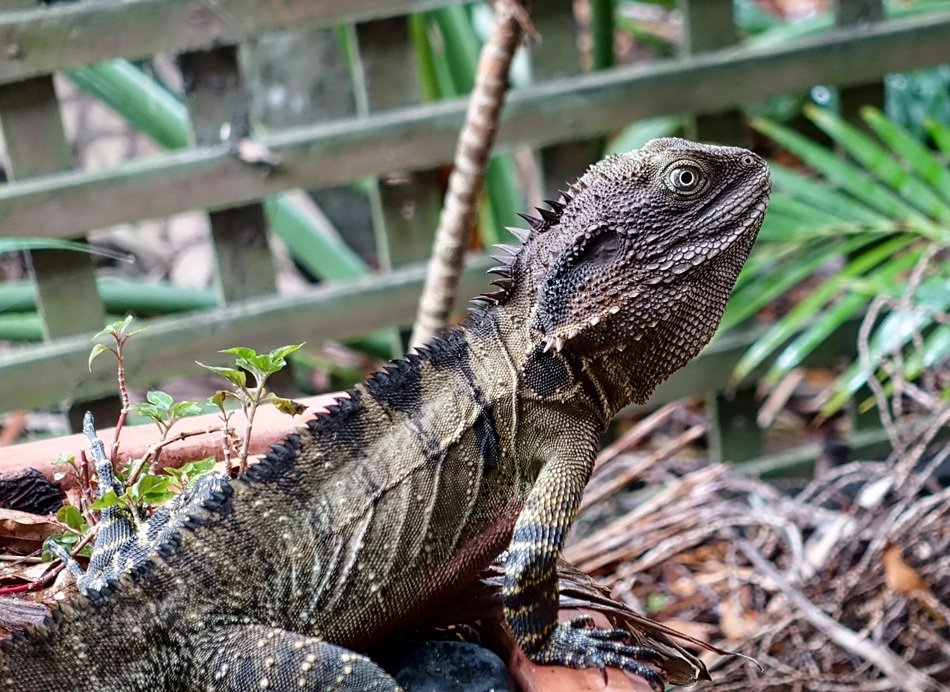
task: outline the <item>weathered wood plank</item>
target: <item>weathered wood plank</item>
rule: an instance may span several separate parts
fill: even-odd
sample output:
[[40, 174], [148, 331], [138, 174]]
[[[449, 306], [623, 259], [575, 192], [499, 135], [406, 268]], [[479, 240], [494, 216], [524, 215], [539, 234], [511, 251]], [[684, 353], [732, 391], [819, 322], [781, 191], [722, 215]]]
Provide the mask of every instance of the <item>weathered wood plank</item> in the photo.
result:
[[[401, 171], [376, 181], [374, 203], [379, 207], [373, 212], [377, 219], [376, 233], [380, 265], [387, 269], [427, 258], [430, 252], [442, 202], [437, 172], [433, 170]], [[421, 100], [416, 63], [406, 18], [399, 17], [360, 24], [356, 29], [363, 80], [358, 80], [365, 91], [364, 102], [368, 113], [408, 106]]]
[[[250, 122], [248, 96], [244, 87], [238, 59], [237, 46], [223, 46], [209, 50], [193, 51], [179, 55], [178, 63], [181, 70], [196, 144], [200, 146], [220, 143], [223, 138], [234, 145], [250, 135]], [[227, 303], [276, 292], [275, 269], [268, 244], [266, 222], [262, 203], [258, 201], [210, 212], [209, 219], [214, 250], [216, 287], [223, 302]]]
[[[64, 131], [52, 78], [48, 76], [32, 78], [16, 84], [0, 85], [0, 128], [7, 146], [8, 176], [20, 180], [72, 168], [72, 158]], [[104, 323], [104, 310], [96, 288], [94, 267], [90, 256], [82, 253], [51, 249], [30, 251], [31, 274], [36, 287], [38, 309], [42, 318], [44, 337], [48, 339], [100, 328]]]
[[[841, 116], [860, 127], [869, 130], [860, 117], [860, 109], [866, 106], [883, 108], [885, 99], [885, 88], [883, 79], [878, 79], [868, 83], [856, 85], [839, 90], [838, 112]], [[884, 21], [884, 9], [883, 0], [834, 0], [833, 9], [836, 27], [854, 27]]]
[[[315, 344], [327, 339], [347, 339], [387, 326], [408, 326], [413, 319], [426, 268], [421, 263], [349, 284], [322, 287], [298, 296], [274, 296], [175, 318], [148, 320], [149, 329], [137, 336], [127, 352], [126, 368], [131, 386], [141, 386], [157, 380], [195, 374], [194, 361], [212, 359], [221, 348], [244, 344], [261, 350], [304, 340]], [[88, 335], [54, 342], [43, 346], [19, 349], [0, 355], [0, 411], [41, 407], [64, 398], [83, 399], [115, 391], [114, 372], [103, 361], [90, 374], [86, 366], [90, 345]], [[659, 387], [648, 406], [628, 406], [627, 413], [646, 411], [658, 405], [705, 391], [725, 391], [734, 385], [730, 377], [739, 358], [762, 333], [762, 328], [718, 337], [700, 355]], [[806, 363], [821, 363], [853, 353], [853, 332], [850, 324], [824, 341], [808, 358]], [[486, 270], [495, 262], [482, 255], [468, 261], [459, 289], [459, 296], [473, 296], [489, 288]], [[752, 382], [771, 365], [765, 361], [748, 379]]]
[[240, 42], [268, 31], [287, 27], [330, 26], [346, 21], [362, 21], [406, 14], [457, 4], [458, 0], [266, 0], [124, 0], [120, 3], [106, 2], [61, 3], [43, 9], [0, 12], [0, 83], [18, 81], [28, 77], [120, 57], [141, 58], [161, 53], [203, 49]]
[[[542, 4], [536, 4], [532, 7], [531, 18], [542, 39], [529, 43], [534, 78], [538, 80], [558, 80], [581, 73], [581, 57], [578, 53], [572, 0], [551, 0]], [[543, 199], [557, 199], [560, 191], [567, 183], [580, 177], [602, 154], [604, 142], [602, 137], [563, 142], [541, 149], [537, 154], [541, 167], [541, 189], [537, 191]], [[528, 198], [536, 197], [535, 191], [528, 191]]]
[[[172, 154], [90, 174], [63, 174], [0, 187], [0, 235], [64, 236], [110, 224], [164, 216], [190, 209], [218, 209], [255, 200], [288, 188], [325, 186], [392, 171], [430, 167], [450, 159], [466, 105], [460, 100], [383, 112], [363, 119], [288, 130], [261, 139], [284, 163], [273, 172], [240, 163], [223, 146]], [[508, 100], [498, 144], [548, 144], [601, 134], [638, 118], [695, 110], [697, 102], [712, 110], [752, 102], [783, 92], [805, 90], [817, 82], [847, 86], [867, 82], [884, 74], [950, 61], [950, 11], [927, 16], [832, 32], [783, 46], [748, 50], [730, 49], [648, 67], [623, 67], [559, 80], [513, 92]]]
[[[685, 55], [696, 55], [734, 45], [738, 42], [739, 36], [735, 23], [733, 0], [680, 0], [679, 5], [682, 11], [684, 38], [682, 49]], [[748, 145], [742, 112], [737, 107], [716, 112], [704, 109], [687, 124], [686, 133], [689, 138], [733, 145]]]
[[[193, 361], [214, 362], [220, 349], [241, 344], [263, 350], [295, 342], [319, 343], [326, 339], [342, 339], [362, 335], [386, 326], [406, 326], [411, 324], [424, 277], [425, 265], [417, 264], [387, 274], [370, 276], [358, 282], [317, 288], [307, 293], [294, 296], [270, 296], [185, 316], [142, 321], [150, 328], [133, 339], [126, 352], [126, 372], [131, 386], [140, 386], [159, 380], [199, 374]], [[91, 374], [86, 365], [91, 345], [90, 334], [42, 345], [8, 351], [0, 356], [0, 411], [45, 406], [62, 399], [79, 400], [115, 391], [115, 373], [108, 358], [98, 359]], [[473, 296], [490, 288], [485, 270], [495, 262], [481, 255], [468, 263], [460, 288], [460, 296]]]

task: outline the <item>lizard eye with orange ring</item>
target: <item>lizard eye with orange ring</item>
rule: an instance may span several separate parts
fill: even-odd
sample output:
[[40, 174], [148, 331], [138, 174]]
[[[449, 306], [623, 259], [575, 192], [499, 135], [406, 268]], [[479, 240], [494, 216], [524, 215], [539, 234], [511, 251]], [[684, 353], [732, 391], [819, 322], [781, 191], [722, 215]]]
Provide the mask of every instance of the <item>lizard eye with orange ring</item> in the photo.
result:
[[680, 163], [672, 166], [666, 177], [667, 182], [672, 190], [680, 194], [688, 195], [696, 192], [703, 187], [703, 175], [701, 170], [696, 165], [685, 163]]

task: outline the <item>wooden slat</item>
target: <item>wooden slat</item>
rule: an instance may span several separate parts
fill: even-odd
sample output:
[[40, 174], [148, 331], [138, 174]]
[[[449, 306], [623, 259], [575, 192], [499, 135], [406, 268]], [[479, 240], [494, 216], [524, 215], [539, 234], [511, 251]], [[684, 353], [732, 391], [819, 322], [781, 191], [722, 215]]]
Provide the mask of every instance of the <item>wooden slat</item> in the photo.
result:
[[[532, 7], [531, 18], [541, 37], [540, 41], [529, 43], [534, 77], [540, 81], [552, 79], [558, 80], [581, 73], [580, 58], [576, 45], [573, 0], [550, 0], [542, 4], [536, 2]], [[599, 158], [603, 149], [603, 138], [597, 137], [562, 142], [542, 149], [538, 152], [542, 173], [541, 190], [528, 190], [528, 197], [532, 198], [539, 194], [542, 199], [557, 199], [560, 191], [583, 174], [589, 166]]]
[[41, 9], [0, 12], [0, 83], [17, 81], [29, 77], [120, 57], [143, 58], [162, 53], [204, 49], [240, 42], [271, 30], [290, 27], [330, 26], [347, 21], [363, 21], [418, 12], [458, 3], [458, 0], [124, 0], [120, 2], [94, 2], [62, 3]]
[[[436, 170], [399, 171], [394, 175], [377, 180], [375, 203], [379, 205], [376, 214], [380, 221], [377, 238], [380, 265], [388, 269], [427, 258], [430, 252], [442, 202]], [[399, 17], [365, 23], [356, 27], [365, 92], [363, 101], [368, 112], [377, 112], [418, 103], [421, 99], [415, 57], [409, 37], [406, 17]]]
[[[181, 317], [150, 320], [150, 329], [136, 336], [127, 356], [127, 373], [133, 387], [159, 380], [195, 374], [194, 360], [212, 360], [223, 346], [248, 345], [259, 350], [302, 341], [317, 343], [323, 340], [354, 337], [386, 325], [407, 326], [413, 318], [425, 271], [423, 265], [414, 265], [352, 284], [320, 288], [303, 295], [260, 298], [245, 303]], [[79, 398], [97, 396], [115, 389], [114, 373], [103, 358], [90, 374], [85, 366], [89, 350], [88, 337], [60, 340], [47, 345], [13, 351], [0, 356], [0, 410], [41, 407], [63, 397]], [[650, 401], [650, 407], [708, 390], [724, 390], [733, 385], [730, 378], [736, 363], [763, 330], [725, 335], [714, 340], [701, 355], [660, 386]], [[460, 295], [472, 296], [489, 288], [485, 270], [495, 262], [483, 256], [467, 263], [459, 289]], [[853, 340], [835, 333], [810, 355], [806, 363], [823, 363], [853, 352]], [[748, 379], [758, 378], [771, 363], [765, 362]], [[627, 412], [646, 412], [646, 406], [633, 406]]]
[[[253, 200], [293, 187], [319, 187], [392, 171], [430, 167], [450, 158], [465, 109], [463, 100], [397, 110], [357, 120], [297, 129], [261, 138], [285, 163], [272, 173], [239, 162], [222, 147], [178, 153], [86, 175], [66, 174], [0, 187], [0, 235], [69, 236], [81, 231], [115, 223], [164, 216], [190, 209], [218, 209]], [[803, 91], [815, 83], [846, 85], [865, 83], [884, 74], [950, 61], [950, 11], [924, 17], [883, 23], [855, 30], [837, 30], [788, 45], [751, 50], [726, 50], [645, 68], [626, 66], [515, 91], [508, 100], [498, 143], [503, 147], [517, 143], [546, 144], [601, 134], [642, 117], [695, 110], [697, 102], [712, 110], [755, 101], [788, 91]]]
[[[19, 83], [0, 86], [0, 124], [7, 147], [8, 174], [11, 178], [19, 180], [72, 168], [72, 158], [65, 137], [54, 86], [51, 77], [36, 77]], [[96, 288], [94, 266], [88, 254], [59, 250], [35, 250], [30, 253], [31, 270], [37, 293], [37, 306], [42, 318], [44, 337], [48, 339], [101, 328], [104, 323], [104, 310]], [[23, 236], [34, 235], [24, 231]]]
[[[683, 49], [685, 55], [695, 55], [732, 46], [738, 42], [738, 32], [735, 24], [733, 0], [679, 0], [684, 20], [683, 25], [684, 34]], [[689, 122], [686, 129], [687, 136], [693, 139], [733, 145], [747, 145], [743, 115], [737, 107], [716, 112], [704, 109]]]
[[[417, 264], [383, 275], [375, 275], [351, 284], [323, 287], [296, 296], [271, 296], [180, 317], [148, 320], [148, 330], [136, 336], [126, 352], [126, 371], [131, 387], [198, 373], [193, 361], [213, 362], [221, 348], [240, 345], [262, 350], [297, 342], [319, 343], [326, 339], [342, 339], [362, 335], [385, 326], [407, 326], [412, 322], [426, 267]], [[99, 359], [90, 374], [85, 366], [90, 348], [89, 335], [0, 354], [0, 411], [44, 406], [64, 398], [81, 399], [115, 391], [115, 373], [107, 359]], [[461, 295], [472, 296], [490, 289], [485, 270], [495, 262], [483, 256], [468, 262], [460, 288]]]
[[[250, 135], [249, 105], [238, 62], [237, 46], [224, 46], [215, 49], [185, 53], [179, 56], [178, 63], [182, 73], [196, 145], [203, 146], [219, 143], [223, 134], [232, 146]], [[276, 292], [275, 270], [267, 239], [265, 214], [261, 202], [252, 202], [222, 210], [212, 211], [209, 216], [215, 260], [216, 285], [223, 302], [228, 303]]]
[[[840, 115], [851, 122], [867, 130], [860, 116], [860, 109], [868, 105], [883, 109], [885, 98], [885, 87], [882, 78], [870, 82], [853, 86], [839, 90], [838, 110]], [[833, 7], [836, 26], [844, 28], [860, 26], [883, 21], [884, 17], [883, 0], [834, 0]]]

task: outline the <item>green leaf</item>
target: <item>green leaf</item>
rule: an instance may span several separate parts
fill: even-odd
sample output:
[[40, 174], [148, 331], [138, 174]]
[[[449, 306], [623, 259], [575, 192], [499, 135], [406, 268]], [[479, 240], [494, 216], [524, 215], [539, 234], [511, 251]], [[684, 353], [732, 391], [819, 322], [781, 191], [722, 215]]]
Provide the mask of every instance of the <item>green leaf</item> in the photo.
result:
[[74, 530], [79, 531], [85, 522], [81, 512], [78, 507], [70, 504], [65, 504], [57, 511], [56, 516], [57, 520]]
[[168, 489], [171, 479], [167, 476], [161, 476], [149, 473], [141, 476], [129, 490], [129, 494], [134, 503], [149, 506], [161, 504], [175, 495]]
[[804, 248], [802, 253], [795, 257], [793, 261], [787, 258], [780, 270], [774, 266], [762, 269], [753, 280], [748, 281], [736, 289], [723, 316], [720, 328], [724, 330], [732, 327], [749, 318], [773, 300], [818, 271], [822, 267], [837, 257], [853, 252], [874, 241], [874, 236], [856, 236], [843, 242], [825, 241], [810, 248]]
[[246, 387], [246, 372], [229, 367], [215, 366], [207, 365], [197, 361], [196, 362], [199, 366], [209, 371], [219, 375], [241, 388]]
[[950, 205], [950, 172], [938, 158], [917, 139], [899, 127], [875, 108], [866, 107], [861, 110], [862, 118], [888, 146], [891, 150], [898, 153], [905, 159], [924, 181], [931, 185], [934, 192], [942, 195], [946, 203]]
[[871, 208], [831, 187], [826, 183], [800, 172], [772, 162], [769, 166], [771, 178], [779, 196], [786, 195], [821, 209], [846, 223], [872, 223], [878, 221], [892, 222], [890, 217]]
[[[925, 367], [932, 367], [950, 357], [950, 326], [938, 325], [931, 333], [924, 337], [923, 358], [914, 352], [903, 359], [903, 376], [909, 380], [919, 377]], [[820, 412], [825, 417], [831, 416], [847, 403], [866, 382], [876, 368], [866, 369], [860, 361], [855, 361], [835, 382], [832, 395], [823, 405]], [[881, 358], [894, 349], [884, 349], [877, 346], [882, 335], [887, 333], [883, 324], [876, 328], [871, 340], [871, 359], [875, 367]], [[862, 404], [860, 408], [862, 411], [869, 407]]]
[[89, 372], [91, 372], [92, 363], [102, 352], [110, 351], [115, 354], [115, 350], [105, 344], [98, 343], [93, 346], [90, 352], [87, 364]]
[[753, 127], [779, 143], [825, 177], [873, 208], [891, 217], [908, 219], [927, 224], [926, 219], [921, 214], [886, 187], [868, 177], [861, 169], [807, 138], [788, 128], [757, 117], [753, 122]]
[[297, 351], [304, 346], [305, 342], [298, 344], [285, 346], [272, 350], [267, 356], [274, 362], [282, 361], [291, 354]]
[[113, 490], [109, 490], [100, 498], [99, 498], [90, 504], [90, 510], [102, 510], [120, 505], [121, 499]]
[[182, 401], [174, 404], [171, 408], [172, 415], [176, 418], [198, 415], [202, 412], [201, 408], [196, 402], [188, 401]]
[[167, 418], [167, 411], [162, 410], [153, 404], [142, 402], [135, 402], [130, 404], [130, 411], [138, 415], [154, 419], [157, 422], [164, 422]]
[[950, 157], [950, 126], [947, 125], [931, 118], [924, 120], [924, 126], [927, 131], [944, 155]]
[[193, 461], [182, 465], [180, 469], [187, 477], [194, 477], [212, 470], [215, 464], [215, 457], [209, 456], [202, 459]]
[[149, 390], [146, 395], [146, 400], [163, 410], [168, 411], [174, 403], [174, 400], [172, 396], [160, 390]]
[[258, 354], [255, 350], [247, 347], [231, 347], [218, 352], [234, 355], [239, 358], [250, 360], [256, 357]]
[[68, 70], [65, 74], [81, 88], [117, 111], [134, 127], [167, 148], [180, 148], [188, 146], [190, 139], [190, 125], [187, 109], [175, 96], [136, 66], [127, 60], [115, 60]]
[[[782, 351], [764, 378], [767, 384], [773, 384], [801, 363], [804, 358], [823, 342], [847, 320], [867, 304], [870, 298], [866, 293], [852, 293], [842, 297], [835, 305], [819, 314], [816, 320], [805, 329]], [[909, 269], [915, 264], [919, 257], [919, 253], [911, 252], [890, 261], [876, 272], [870, 273], [864, 278], [882, 284], [895, 283], [897, 275]]]
[[849, 278], [863, 274], [914, 242], [914, 237], [901, 235], [882, 242], [854, 258], [836, 275], [823, 282], [785, 316], [772, 325], [743, 355], [735, 367], [733, 377], [738, 381], [748, 377], [755, 368], [798, 331], [821, 310], [824, 305], [834, 298], [843, 283]]
[[816, 125], [830, 136], [854, 158], [888, 186], [900, 200], [904, 200], [915, 208], [906, 207], [910, 214], [915, 210], [943, 221], [950, 220], [950, 209], [937, 194], [899, 163], [895, 153], [886, 149], [852, 125], [828, 111], [812, 106], [806, 106], [805, 113]]

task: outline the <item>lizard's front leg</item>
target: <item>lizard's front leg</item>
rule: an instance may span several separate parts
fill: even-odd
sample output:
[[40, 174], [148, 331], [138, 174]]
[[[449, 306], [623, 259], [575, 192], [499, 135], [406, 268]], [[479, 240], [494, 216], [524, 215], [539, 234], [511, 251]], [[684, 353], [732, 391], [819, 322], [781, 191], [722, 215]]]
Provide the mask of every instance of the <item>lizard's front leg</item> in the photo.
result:
[[596, 435], [591, 439], [557, 440], [553, 445], [516, 523], [507, 561], [503, 597], [504, 615], [513, 637], [530, 659], [539, 664], [556, 664], [576, 668], [596, 667], [602, 670], [607, 666], [620, 668], [637, 674], [659, 690], [665, 688], [658, 673], [636, 660], [656, 657], [652, 649], [627, 643], [628, 633], [619, 629], [595, 629], [590, 619], [585, 617], [562, 623], [558, 621], [557, 559], [574, 518], [591, 471], [596, 450]]

